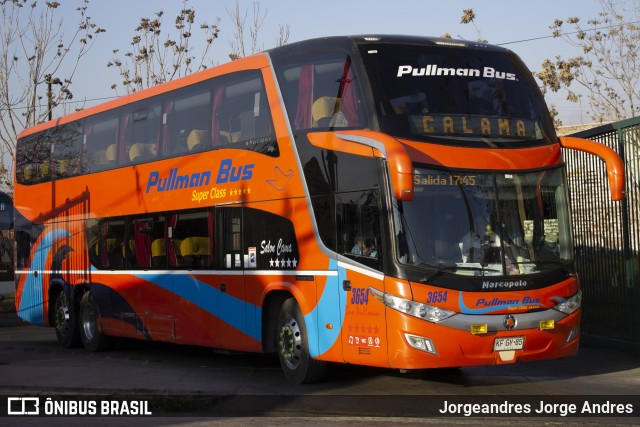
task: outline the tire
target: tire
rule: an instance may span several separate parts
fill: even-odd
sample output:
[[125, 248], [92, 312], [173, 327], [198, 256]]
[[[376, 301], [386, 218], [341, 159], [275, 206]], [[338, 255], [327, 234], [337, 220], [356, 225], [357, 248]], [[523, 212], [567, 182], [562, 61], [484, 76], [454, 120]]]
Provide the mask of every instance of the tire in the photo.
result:
[[97, 320], [99, 316], [99, 312], [92, 295], [89, 291], [84, 293], [80, 305], [79, 327], [81, 340], [85, 349], [91, 352], [100, 352], [109, 350], [113, 348], [115, 343], [115, 338], [104, 334], [99, 331]]
[[55, 304], [55, 309], [53, 323], [56, 333], [57, 340], [60, 346], [64, 348], [80, 347], [81, 343], [79, 332], [76, 307], [70, 302], [66, 292], [63, 289], [57, 296]]
[[326, 368], [326, 362], [312, 359], [309, 352], [308, 341], [308, 336], [302, 314], [299, 306], [294, 298], [289, 298], [282, 305], [279, 316], [277, 336], [278, 338], [278, 353], [281, 366], [284, 374], [288, 381], [295, 384], [311, 383], [319, 381], [324, 375]]

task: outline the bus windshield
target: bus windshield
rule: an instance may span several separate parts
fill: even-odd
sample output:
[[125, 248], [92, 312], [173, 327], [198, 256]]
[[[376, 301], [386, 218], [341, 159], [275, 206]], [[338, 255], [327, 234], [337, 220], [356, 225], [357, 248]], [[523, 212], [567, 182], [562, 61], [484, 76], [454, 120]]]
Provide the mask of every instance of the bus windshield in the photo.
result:
[[395, 207], [395, 221], [401, 263], [419, 267], [445, 268], [453, 274], [482, 276], [527, 275], [562, 267], [573, 258], [573, 250], [564, 173], [562, 169], [555, 169], [525, 173], [471, 173], [449, 172], [421, 167], [414, 167], [415, 199], [411, 202], [399, 202]]
[[555, 143], [555, 133], [542, 97], [531, 73], [515, 54], [508, 51], [491, 51], [478, 47], [474, 49], [454, 47], [387, 44], [381, 43], [377, 45], [365, 45], [362, 52], [373, 90], [381, 131], [397, 137], [415, 140], [467, 146], [492, 147], [516, 147]]

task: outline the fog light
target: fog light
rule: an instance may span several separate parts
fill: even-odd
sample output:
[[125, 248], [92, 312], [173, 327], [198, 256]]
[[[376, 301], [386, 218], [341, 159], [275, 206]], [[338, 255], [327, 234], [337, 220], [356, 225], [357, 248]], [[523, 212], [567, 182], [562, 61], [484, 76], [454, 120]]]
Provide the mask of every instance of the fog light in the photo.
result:
[[486, 334], [488, 331], [488, 325], [486, 324], [474, 324], [472, 325], [471, 326], [471, 331], [470, 329], [471, 334], [477, 335], [478, 334]]
[[429, 338], [422, 337], [409, 334], [405, 333], [405, 337], [408, 343], [412, 348], [432, 354], [437, 355], [437, 352], [433, 343]]
[[572, 329], [568, 335], [567, 340], [566, 338], [565, 344], [567, 344], [577, 338], [579, 331], [579, 326], [576, 326], [576, 327]]
[[542, 330], [550, 330], [555, 328], [555, 325], [554, 320], [544, 320], [539, 322], [539, 329]]

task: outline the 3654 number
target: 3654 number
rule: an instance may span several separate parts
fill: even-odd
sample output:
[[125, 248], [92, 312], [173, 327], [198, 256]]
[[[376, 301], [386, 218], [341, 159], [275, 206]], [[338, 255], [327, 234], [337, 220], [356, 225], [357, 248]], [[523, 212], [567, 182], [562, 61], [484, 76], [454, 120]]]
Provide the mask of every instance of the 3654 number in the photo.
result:
[[426, 303], [439, 303], [446, 302], [447, 300], [448, 295], [448, 291], [431, 291], [433, 292], [428, 292]]
[[361, 288], [354, 288], [353, 287], [352, 292], [351, 304], [361, 305], [365, 305], [368, 304], [369, 294], [369, 289]]

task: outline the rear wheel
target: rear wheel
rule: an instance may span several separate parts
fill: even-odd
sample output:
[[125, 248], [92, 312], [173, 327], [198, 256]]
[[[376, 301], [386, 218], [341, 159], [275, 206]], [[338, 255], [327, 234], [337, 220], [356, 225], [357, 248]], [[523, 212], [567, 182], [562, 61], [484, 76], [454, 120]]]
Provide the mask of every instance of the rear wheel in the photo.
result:
[[308, 344], [308, 336], [300, 308], [294, 298], [290, 298], [285, 301], [282, 306], [280, 312], [278, 326], [278, 351], [280, 363], [286, 378], [291, 382], [297, 384], [316, 382], [323, 377], [326, 367], [326, 362], [315, 360], [310, 356]]
[[92, 352], [99, 352], [108, 350], [112, 348], [115, 342], [115, 338], [104, 334], [100, 332], [97, 324], [98, 314], [98, 309], [92, 296], [91, 292], [86, 292], [82, 298], [80, 306], [80, 334], [83, 346], [88, 350]]
[[67, 348], [78, 347], [82, 343], [79, 335], [78, 324], [76, 309], [72, 303], [70, 302], [66, 292], [63, 290], [58, 295], [55, 302], [54, 325], [58, 342], [62, 347]]

